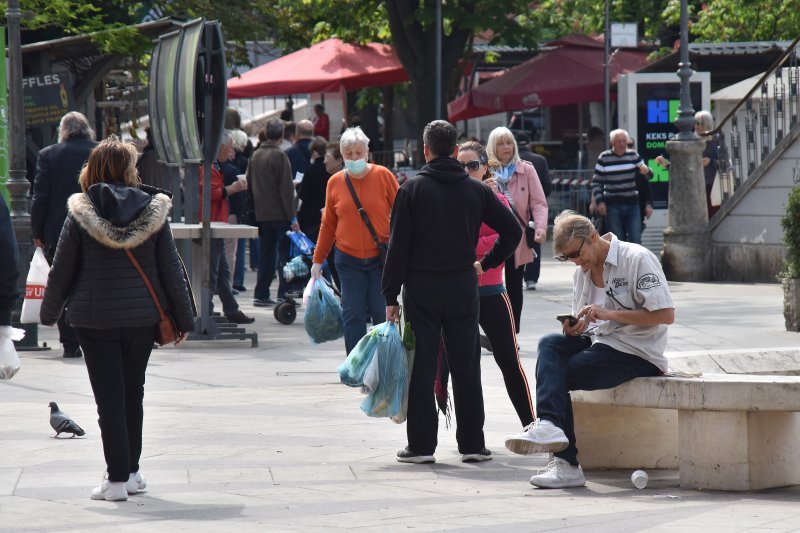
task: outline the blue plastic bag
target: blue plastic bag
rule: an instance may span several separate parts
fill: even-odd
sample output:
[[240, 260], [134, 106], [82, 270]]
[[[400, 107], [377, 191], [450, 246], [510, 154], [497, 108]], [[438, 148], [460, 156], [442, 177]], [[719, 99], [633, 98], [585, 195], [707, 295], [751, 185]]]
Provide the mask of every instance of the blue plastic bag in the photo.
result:
[[362, 387], [364, 384], [364, 377], [369, 367], [376, 352], [379, 334], [385, 334], [387, 327], [386, 322], [371, 329], [357, 344], [350, 352], [345, 360], [337, 369], [342, 383], [352, 387]]
[[337, 297], [324, 279], [319, 279], [309, 282], [313, 284], [308, 298], [306, 311], [304, 317], [304, 327], [313, 343], [320, 343], [341, 338], [344, 334], [343, 327], [342, 307]]
[[403, 403], [406, 396], [409, 377], [408, 359], [406, 350], [397, 325], [393, 323], [384, 323], [383, 331], [377, 335], [377, 340], [374, 357], [377, 358], [378, 372], [379, 377], [377, 387], [361, 402], [361, 410], [370, 417], [398, 417], [403, 411]]

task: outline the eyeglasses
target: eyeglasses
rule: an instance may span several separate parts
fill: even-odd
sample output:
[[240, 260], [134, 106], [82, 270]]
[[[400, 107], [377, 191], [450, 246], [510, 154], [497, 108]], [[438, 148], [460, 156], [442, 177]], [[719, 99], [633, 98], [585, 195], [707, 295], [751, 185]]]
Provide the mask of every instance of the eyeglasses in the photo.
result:
[[472, 161], [464, 162], [460, 162], [461, 166], [470, 171], [476, 171], [480, 168], [481, 164], [482, 164], [480, 160], [470, 160]]
[[578, 249], [578, 250], [572, 253], [568, 254], [561, 254], [556, 256], [557, 261], [565, 262], [565, 261], [578, 258], [580, 256], [583, 244], [586, 242], [586, 239], [582, 239], [581, 244]]
[[609, 297], [621, 307], [627, 310], [631, 310], [631, 308], [623, 304], [615, 297], [613, 288], [609, 288], [606, 292], [605, 294]]
[[632, 143], [628, 143], [627, 146], [627, 148], [634, 148], [634, 144]]

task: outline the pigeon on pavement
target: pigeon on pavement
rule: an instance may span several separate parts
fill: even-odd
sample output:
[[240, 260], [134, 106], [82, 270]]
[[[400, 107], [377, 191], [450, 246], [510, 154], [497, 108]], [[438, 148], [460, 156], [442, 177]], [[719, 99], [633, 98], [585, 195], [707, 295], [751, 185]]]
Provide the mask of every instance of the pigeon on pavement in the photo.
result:
[[60, 433], [72, 433], [72, 436], [83, 436], [85, 433], [83, 429], [79, 426], [64, 413], [60, 411], [56, 402], [50, 402], [49, 405], [51, 411], [50, 418], [50, 424], [56, 432], [55, 438], [57, 438]]

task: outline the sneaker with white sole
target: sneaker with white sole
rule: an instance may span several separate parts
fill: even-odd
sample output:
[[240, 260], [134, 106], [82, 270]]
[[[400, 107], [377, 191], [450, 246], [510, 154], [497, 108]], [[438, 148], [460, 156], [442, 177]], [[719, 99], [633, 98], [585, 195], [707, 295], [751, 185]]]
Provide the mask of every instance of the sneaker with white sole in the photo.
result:
[[485, 447], [479, 451], [474, 453], [462, 454], [461, 461], [465, 463], [471, 463], [488, 461], [492, 459], [492, 452]]
[[398, 451], [396, 455], [397, 462], [420, 464], [435, 463], [435, 457], [432, 455], [419, 455], [413, 452], [407, 447], [405, 449]]
[[515, 453], [524, 455], [549, 452], [554, 453], [562, 451], [568, 446], [569, 442], [564, 432], [550, 421], [541, 419], [537, 419], [532, 423], [525, 427], [522, 433], [510, 436], [506, 438], [505, 443], [506, 448]]
[[124, 501], [128, 499], [128, 492], [126, 488], [126, 482], [113, 482], [107, 479], [104, 479], [101, 484], [94, 488], [91, 493], [90, 498], [93, 500], [120, 501]]
[[126, 483], [126, 489], [129, 495], [136, 494], [137, 492], [141, 492], [145, 490], [147, 485], [146, 479], [142, 476], [140, 472], [130, 473], [129, 479]]
[[564, 488], [581, 487], [585, 486], [586, 481], [580, 465], [574, 466], [567, 461], [557, 457], [553, 457], [550, 463], [538, 474], [531, 477], [529, 482], [534, 486], [542, 488]]

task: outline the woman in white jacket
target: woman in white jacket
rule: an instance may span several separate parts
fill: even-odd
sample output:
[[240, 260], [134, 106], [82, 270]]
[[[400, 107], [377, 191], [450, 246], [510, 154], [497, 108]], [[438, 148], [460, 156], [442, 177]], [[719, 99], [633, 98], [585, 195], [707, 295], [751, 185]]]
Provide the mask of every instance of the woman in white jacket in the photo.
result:
[[[548, 219], [548, 205], [539, 178], [533, 165], [519, 157], [519, 149], [511, 131], [504, 127], [497, 127], [490, 133], [487, 144], [488, 158], [501, 162], [501, 168], [496, 174], [494, 180], [498, 190], [505, 194], [511, 206], [525, 225], [532, 219], [535, 224], [535, 240], [539, 243], [545, 242]], [[534, 256], [523, 235], [515, 252], [506, 262], [505, 269], [506, 289], [513, 308], [516, 331], [520, 332], [520, 319], [523, 301], [522, 288], [525, 265], [533, 261]]]

